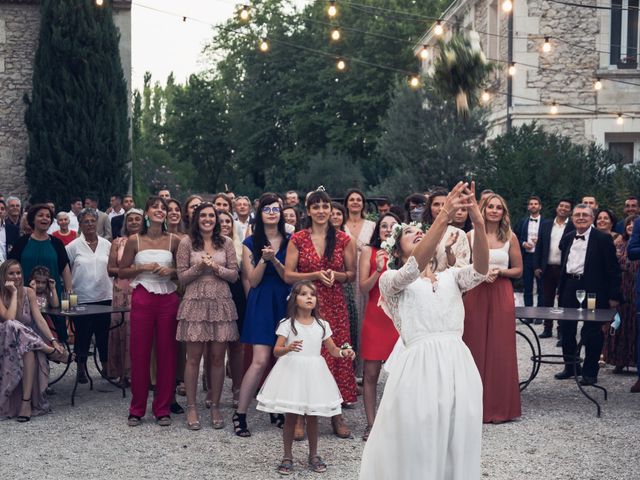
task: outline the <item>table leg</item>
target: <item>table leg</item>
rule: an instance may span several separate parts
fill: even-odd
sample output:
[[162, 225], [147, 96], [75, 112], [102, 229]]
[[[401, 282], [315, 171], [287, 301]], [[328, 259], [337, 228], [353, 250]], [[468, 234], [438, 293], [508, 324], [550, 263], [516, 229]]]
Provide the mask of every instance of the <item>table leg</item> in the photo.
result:
[[[600, 418], [601, 416], [601, 407], [598, 401], [588, 394], [587, 392], [580, 383], [577, 373], [574, 378], [579, 389], [584, 396], [596, 405], [597, 411], [597, 417]], [[580, 353], [582, 346], [582, 341], [581, 339], [577, 346], [576, 353], [573, 359], [574, 363], [574, 373], [576, 373], [578, 366], [580, 357]], [[607, 391], [604, 387], [597, 385], [590, 385], [603, 391], [604, 393], [605, 400], [607, 400]]]
[[528, 379], [520, 383], [520, 391], [525, 390], [535, 378], [539, 372], [541, 364], [541, 360], [542, 356], [541, 351], [541, 345], [537, 333], [530, 322], [528, 323], [522, 319], [518, 319], [532, 334], [534, 341], [533, 343], [527, 334], [516, 329], [516, 333], [523, 337], [529, 345], [532, 351], [531, 362], [532, 360], [532, 370]]
[[[54, 380], [53, 381], [49, 381], [48, 386], [50, 387], [61, 380], [66, 374], [68, 371], [73, 361], [69, 361], [65, 366], [65, 368], [63, 372]], [[71, 356], [71, 351], [69, 346], [67, 342], [64, 345], [67, 351]]]

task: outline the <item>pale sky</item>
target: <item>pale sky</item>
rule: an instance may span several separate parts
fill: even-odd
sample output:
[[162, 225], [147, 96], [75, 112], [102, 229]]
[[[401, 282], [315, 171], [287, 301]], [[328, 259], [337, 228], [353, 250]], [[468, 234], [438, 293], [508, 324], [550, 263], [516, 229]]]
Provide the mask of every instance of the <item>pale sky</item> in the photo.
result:
[[[191, 17], [212, 24], [222, 23], [233, 14], [236, 4], [235, 0], [132, 0], [132, 88], [142, 88], [144, 71], [151, 71], [153, 82], [160, 81], [163, 85], [172, 70], [178, 83], [183, 83], [190, 74], [202, 70], [201, 51], [206, 42], [212, 38], [212, 26], [189, 19], [183, 23], [182, 16]], [[152, 7], [154, 9], [170, 12], [171, 14], [162, 13], [142, 6]]]

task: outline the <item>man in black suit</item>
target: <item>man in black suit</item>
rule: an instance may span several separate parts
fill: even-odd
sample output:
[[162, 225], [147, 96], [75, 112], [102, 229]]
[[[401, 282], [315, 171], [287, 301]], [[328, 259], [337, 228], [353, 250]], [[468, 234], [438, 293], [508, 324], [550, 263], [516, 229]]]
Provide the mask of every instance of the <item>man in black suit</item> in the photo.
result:
[[536, 196], [529, 197], [527, 209], [530, 215], [519, 223], [516, 233], [520, 241], [523, 264], [524, 302], [525, 306], [533, 306], [533, 289], [534, 279], [536, 280], [537, 292], [537, 305], [541, 306], [543, 302], [542, 291], [543, 293], [542, 282], [534, 276], [536, 250], [538, 250], [537, 244], [540, 236], [539, 231], [543, 219], [540, 214], [542, 206], [540, 198]]
[[[554, 220], [547, 220], [543, 222], [539, 230], [540, 236], [536, 245], [534, 274], [536, 278], [540, 279], [542, 284], [543, 300], [542, 306], [553, 307], [561, 272], [561, 252], [558, 245], [565, 234], [575, 230], [573, 224], [569, 219], [573, 205], [573, 201], [566, 199], [561, 199], [556, 208], [556, 216]], [[548, 338], [552, 336], [553, 320], [544, 320], [544, 330], [539, 338]]]
[[[568, 308], [577, 308], [576, 290], [584, 290], [588, 293], [596, 293], [596, 308], [603, 309], [614, 308], [619, 304], [621, 275], [611, 235], [599, 231], [593, 227], [594, 213], [590, 207], [584, 204], [579, 204], [574, 209], [572, 216], [575, 232], [566, 233], [560, 243], [560, 249], [562, 253], [561, 274], [559, 285], [560, 306]], [[558, 379], [566, 379], [582, 373], [581, 385], [591, 385], [597, 383], [598, 363], [604, 340], [601, 322], [584, 322], [581, 332], [582, 341], [585, 347], [584, 367], [574, 372], [573, 365], [573, 357], [578, 354], [576, 341], [577, 321], [562, 321], [560, 326], [562, 335], [562, 347], [565, 363], [565, 369], [554, 376]]]
[[0, 263], [4, 262], [8, 257], [15, 243], [19, 237], [19, 227], [13, 224], [5, 221], [7, 212], [7, 206], [5, 200], [0, 199]]

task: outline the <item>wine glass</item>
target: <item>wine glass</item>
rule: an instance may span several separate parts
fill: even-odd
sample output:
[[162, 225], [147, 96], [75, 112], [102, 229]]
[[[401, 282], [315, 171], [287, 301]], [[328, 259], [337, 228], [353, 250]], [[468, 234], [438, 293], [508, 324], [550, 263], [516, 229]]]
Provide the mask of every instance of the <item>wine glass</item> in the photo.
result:
[[582, 311], [583, 310], [582, 305], [586, 297], [586, 291], [584, 290], [576, 290], [576, 298], [580, 305], [581, 306], [577, 309], [580, 311]]

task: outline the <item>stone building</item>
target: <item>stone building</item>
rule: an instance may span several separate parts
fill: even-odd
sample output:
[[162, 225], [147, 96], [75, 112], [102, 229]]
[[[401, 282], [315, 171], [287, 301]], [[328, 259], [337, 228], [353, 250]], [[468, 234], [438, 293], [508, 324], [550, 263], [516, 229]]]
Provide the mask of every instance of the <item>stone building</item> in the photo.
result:
[[[28, 195], [25, 177], [25, 162], [28, 149], [28, 142], [24, 116], [26, 106], [23, 101], [23, 95], [31, 91], [33, 66], [40, 28], [39, 0], [0, 0], [0, 194], [15, 194], [27, 200]], [[112, 0], [114, 21], [120, 32], [120, 54], [125, 77], [130, 91], [131, 77], [131, 0]]]
[[[445, 35], [471, 30], [478, 32], [484, 54], [499, 64], [489, 91], [493, 137], [507, 130], [509, 124], [516, 126], [535, 120], [549, 130], [570, 136], [576, 143], [595, 142], [621, 153], [627, 162], [640, 162], [640, 71], [638, 67], [638, 0], [581, 0], [577, 3], [566, 0], [512, 0], [512, 11], [503, 10], [503, 0], [455, 0], [441, 17]], [[433, 58], [432, 51], [438, 40], [434, 25], [421, 39], [415, 48], [417, 56], [426, 45], [429, 56], [421, 62], [423, 71], [428, 71]], [[510, 59], [516, 71], [509, 82]], [[593, 8], [578, 7], [576, 3], [597, 7]], [[509, 83], [512, 84], [509, 109]]]

